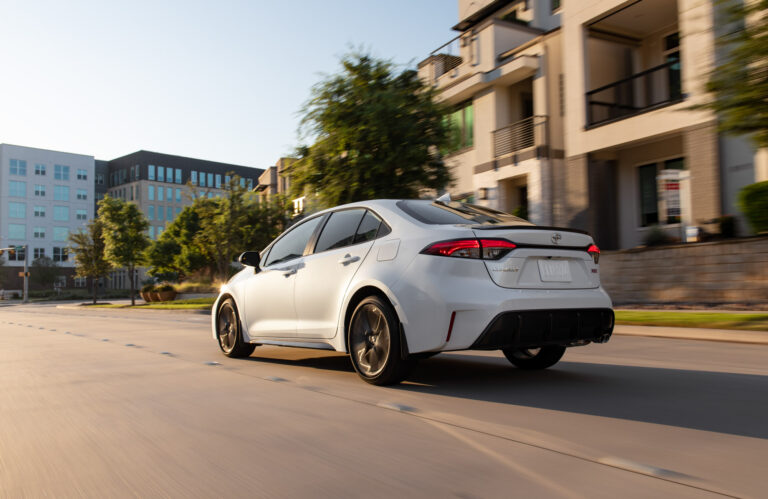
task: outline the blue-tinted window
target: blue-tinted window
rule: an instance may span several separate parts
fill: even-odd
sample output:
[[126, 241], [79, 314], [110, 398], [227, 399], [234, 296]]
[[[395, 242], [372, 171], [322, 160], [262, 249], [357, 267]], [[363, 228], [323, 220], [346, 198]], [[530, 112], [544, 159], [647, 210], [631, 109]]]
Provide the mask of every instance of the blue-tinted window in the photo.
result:
[[157, 190], [157, 200], [160, 201], [164, 201], [164, 188], [161, 186], [159, 186]]
[[45, 197], [46, 193], [45, 185], [39, 184], [35, 184], [35, 196]]
[[44, 176], [46, 175], [46, 165], [42, 164], [36, 164], [35, 167], [35, 175]]
[[9, 218], [18, 218], [22, 219], [26, 218], [26, 203], [12, 202], [8, 202], [8, 214]]
[[169, 221], [173, 220], [173, 207], [171, 206], [167, 206], [166, 209], [166, 220], [170, 220]]
[[77, 211], [76, 209], [76, 219], [82, 221], [87, 220], [87, 211], [82, 209], [78, 209]]
[[54, 188], [54, 200], [63, 201], [69, 201], [69, 187], [56, 185]]
[[149, 185], [148, 188], [148, 200], [154, 200], [155, 198], [155, 188], [153, 185]]
[[155, 209], [154, 205], [149, 205], [148, 207], [147, 216], [148, 220], [154, 220], [154, 217]]
[[8, 224], [8, 239], [26, 239], [26, 224]]
[[162, 166], [158, 166], [157, 169], [157, 181], [164, 182], [165, 180], [165, 168]]
[[54, 206], [53, 219], [57, 221], [69, 221], [69, 208], [65, 206]]
[[176, 188], [175, 191], [175, 199], [177, 202], [181, 202], [181, 190], [180, 188]]
[[77, 189], [77, 191], [76, 196], [78, 200], [86, 200], [87, 198], [87, 190], [83, 189]]
[[166, 190], [166, 201], [170, 201], [169, 202], [173, 200], [173, 188], [169, 187], [167, 187]]
[[54, 178], [57, 180], [69, 180], [69, 171], [70, 167], [65, 165], [54, 165]]
[[175, 183], [180, 184], [182, 183], [182, 170], [177, 168], [175, 171]]
[[26, 176], [26, 168], [27, 164], [25, 160], [11, 159], [10, 162], [10, 174], [22, 176]]
[[199, 184], [201, 187], [205, 187], [206, 185], [206, 175], [204, 172], [200, 172]]
[[215, 187], [217, 188], [221, 188], [221, 182], [222, 178], [220, 174], [216, 174], [215, 177]]
[[197, 171], [191, 171], [191, 173], [190, 180], [193, 185], [197, 185], [198, 180], [197, 177]]
[[150, 225], [148, 228], [148, 234], [150, 239], [155, 239], [155, 230], [154, 226]]
[[212, 173], [207, 173], [207, 184], [209, 187], [213, 187], [214, 185], [214, 174]]
[[68, 227], [53, 227], [53, 241], [67, 241], [69, 233]]
[[150, 164], [149, 166], [148, 164], [148, 179], [150, 180], [154, 180], [156, 179], [155, 170], [155, 165]]
[[164, 211], [163, 206], [157, 206], [157, 211], [156, 216], [157, 214], [157, 220], [161, 221], [164, 220]]
[[9, 181], [9, 195], [15, 197], [26, 197], [26, 182], [20, 181]]
[[87, 170], [85, 169], [77, 169], [77, 179], [80, 180], [87, 180]]

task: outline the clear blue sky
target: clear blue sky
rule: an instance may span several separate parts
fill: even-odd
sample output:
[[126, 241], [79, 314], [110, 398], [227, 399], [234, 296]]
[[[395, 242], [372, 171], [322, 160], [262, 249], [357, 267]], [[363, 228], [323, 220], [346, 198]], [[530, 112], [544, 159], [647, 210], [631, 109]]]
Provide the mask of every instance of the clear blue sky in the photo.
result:
[[297, 146], [298, 111], [309, 95], [310, 88], [323, 74], [337, 71], [339, 57], [351, 47], [365, 47], [374, 55], [413, 67], [431, 51], [454, 36], [449, 28], [457, 22], [456, 0], [406, 0], [194, 1], [145, 1], [2, 1], [0, 11], [3, 27], [0, 31], [0, 142], [95, 155], [97, 159], [111, 159], [142, 149], [259, 167], [270, 165]]

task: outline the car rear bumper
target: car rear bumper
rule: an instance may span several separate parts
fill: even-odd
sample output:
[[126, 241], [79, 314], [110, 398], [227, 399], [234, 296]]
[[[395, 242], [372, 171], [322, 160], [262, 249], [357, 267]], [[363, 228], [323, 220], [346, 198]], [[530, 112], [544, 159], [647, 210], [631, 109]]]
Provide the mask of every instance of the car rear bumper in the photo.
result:
[[472, 345], [471, 349], [484, 350], [494, 350], [504, 348], [531, 348], [549, 345], [577, 345], [591, 342], [604, 343], [610, 338], [614, 325], [614, 312], [608, 308], [598, 308], [596, 309], [566, 309], [509, 311], [498, 314], [488, 325]]

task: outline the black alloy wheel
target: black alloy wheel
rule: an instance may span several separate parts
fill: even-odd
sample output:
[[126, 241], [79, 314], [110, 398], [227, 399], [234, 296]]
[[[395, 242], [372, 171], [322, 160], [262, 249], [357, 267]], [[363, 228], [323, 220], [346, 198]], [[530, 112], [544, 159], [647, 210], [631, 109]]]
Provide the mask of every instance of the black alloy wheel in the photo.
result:
[[257, 345], [246, 343], [242, 340], [242, 335], [239, 320], [234, 302], [231, 298], [224, 299], [218, 309], [216, 322], [218, 343], [223, 353], [228, 357], [237, 358], [248, 357], [254, 350]]
[[521, 369], [528, 370], [536, 370], [548, 368], [557, 363], [562, 357], [567, 347], [556, 345], [552, 345], [536, 348], [508, 348], [502, 350], [505, 356], [512, 364]]
[[384, 385], [396, 383], [403, 381], [413, 361], [401, 359], [399, 325], [396, 313], [390, 304], [378, 296], [369, 296], [361, 301], [354, 310], [348, 326], [349, 336], [349, 350], [352, 363], [359, 376], [367, 382], [377, 385]]

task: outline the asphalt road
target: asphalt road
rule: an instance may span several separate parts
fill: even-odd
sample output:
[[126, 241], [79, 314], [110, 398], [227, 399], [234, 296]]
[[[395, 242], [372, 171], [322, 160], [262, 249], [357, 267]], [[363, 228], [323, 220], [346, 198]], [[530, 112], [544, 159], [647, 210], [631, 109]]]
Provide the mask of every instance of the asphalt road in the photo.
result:
[[249, 360], [232, 360], [221, 355], [209, 332], [208, 316], [158, 311], [62, 310], [48, 306], [0, 307], [0, 497], [570, 497], [765, 497], [768, 493], [768, 346], [616, 336], [607, 344], [571, 349], [557, 366], [544, 372], [523, 372], [512, 367], [500, 354], [475, 352], [446, 353], [420, 363], [407, 383], [383, 389], [360, 382], [344, 355], [324, 351], [260, 346]]

